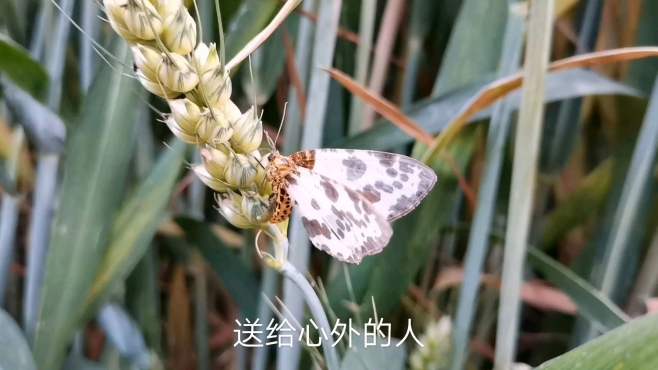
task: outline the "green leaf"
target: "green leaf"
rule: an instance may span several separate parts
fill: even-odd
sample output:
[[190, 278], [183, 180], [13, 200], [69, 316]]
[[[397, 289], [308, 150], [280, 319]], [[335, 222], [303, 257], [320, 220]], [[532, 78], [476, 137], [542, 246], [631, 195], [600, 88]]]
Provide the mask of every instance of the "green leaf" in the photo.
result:
[[226, 52], [227, 60], [229, 60], [234, 56], [259, 32], [266, 26], [272, 15], [280, 3], [279, 1], [271, 0], [245, 0], [242, 4], [228, 26], [226, 42]]
[[[616, 186], [611, 201], [617, 201], [609, 204], [604, 222], [609, 224], [601, 231], [600, 241], [598, 245], [596, 266], [592, 271], [590, 275], [593, 285], [600, 288], [601, 292], [615, 300], [624, 299], [628, 293], [624, 290], [629, 274], [634, 274], [633, 270], [637, 265], [641, 255], [642, 239], [648, 232], [651, 225], [649, 216], [651, 204], [648, 200], [654, 192], [652, 186], [655, 182], [655, 164], [658, 142], [658, 83], [654, 83], [654, 88], [641, 130], [638, 134], [630, 163], [627, 169], [622, 168], [625, 177], [614, 176]], [[583, 336], [586, 338], [595, 336], [596, 331], [590, 326]]]
[[15, 370], [37, 370], [28, 344], [20, 328], [9, 314], [7, 314], [4, 310], [0, 309], [0, 342], [0, 369]]
[[655, 79], [654, 88], [648, 109], [634, 149], [633, 156], [627, 173], [618, 207], [615, 213], [610, 236], [605, 246], [605, 259], [601, 270], [596, 278], [600, 284], [603, 293], [614, 296], [615, 291], [619, 286], [627, 262], [624, 257], [634, 235], [639, 234], [644, 228], [646, 217], [645, 196], [655, 182], [655, 163], [658, 144], [658, 79]]
[[[547, 125], [549, 129], [545, 130], [542, 139], [542, 147], [540, 159], [540, 169], [541, 173], [556, 174], [566, 165], [573, 154], [573, 150], [581, 137], [580, 133], [582, 129], [581, 120], [582, 114], [582, 99], [571, 99], [561, 103], [553, 121], [547, 116]], [[595, 49], [600, 28], [601, 16], [604, 4], [598, 1], [589, 1], [582, 5], [582, 18], [580, 22], [576, 53], [580, 54]], [[560, 7], [559, 0], [556, 4], [556, 8]]]
[[28, 92], [37, 99], [43, 98], [47, 87], [49, 78], [45, 69], [36, 61], [30, 56], [29, 52], [5, 35], [0, 33], [0, 72], [7, 76], [16, 84]]
[[218, 275], [226, 289], [235, 300], [242, 314], [246, 317], [255, 318], [257, 314], [257, 310], [259, 295], [259, 285], [253, 273], [241, 258], [226, 247], [214, 233], [208, 224], [188, 218], [180, 218], [175, 221], [185, 230], [186, 241], [198, 249], [204, 258]]
[[25, 38], [26, 24], [28, 20], [27, 13], [27, 2], [19, 0], [0, 0], [0, 7], [2, 7], [3, 11], [0, 15], [0, 21], [2, 25], [6, 27], [7, 31], [12, 38], [20, 43], [24, 44]]
[[[638, 91], [626, 85], [609, 79], [591, 71], [579, 69], [552, 73], [547, 76], [545, 102], [551, 102], [578, 97], [594, 95], [621, 95], [636, 96], [641, 95]], [[411, 107], [406, 113], [429, 133], [437, 134], [444, 130], [466, 103], [480, 90], [493, 80], [485, 78], [478, 82], [420, 102]], [[363, 148], [376, 149], [380, 150], [410, 143], [412, 139], [390, 122], [383, 120], [370, 129], [360, 134], [333, 144], [334, 147]], [[510, 103], [513, 109], [518, 109], [520, 102], [520, 90], [505, 98], [512, 99]], [[488, 109], [475, 116], [474, 121], [486, 119], [491, 116], [492, 110]]]
[[596, 215], [603, 207], [606, 197], [610, 190], [612, 184], [613, 166], [612, 160], [607, 160], [602, 163], [593, 170], [582, 182], [577, 189], [573, 192], [565, 199], [550, 213], [546, 217], [546, 225], [543, 232], [542, 249], [546, 249], [552, 246], [571, 230], [581, 225], [590, 220], [592, 215]]
[[623, 311], [610, 300], [585, 280], [580, 277], [570, 269], [551, 258], [539, 250], [531, 247], [528, 251], [528, 262], [544, 275], [548, 281], [558, 287], [568, 295], [577, 305], [580, 313], [606, 330], [610, 330], [624, 324], [629, 318]]
[[[573, 263], [571, 267], [574, 272], [587, 279], [594, 287], [601, 288], [597, 281], [597, 274], [600, 274], [607, 252], [605, 247], [612, 233], [615, 214], [620, 205], [622, 191], [631, 159], [634, 141], [637, 130], [634, 126], [633, 129], [620, 132], [624, 137], [620, 144], [611, 148], [611, 162], [609, 173], [602, 178], [608, 177], [608, 191], [602, 195], [604, 199], [599, 211], [592, 214], [592, 219], [594, 226], [590, 232], [588, 223], [583, 225], [585, 231], [592, 234], [585, 247]], [[643, 235], [639, 232], [635, 232], [630, 237], [623, 259], [625, 263], [625, 276], [631, 277], [636, 275], [637, 262], [640, 257]], [[575, 325], [572, 342], [577, 345], [587, 342], [599, 334], [598, 328], [593, 327], [587, 318], [579, 317]], [[651, 192], [642, 195], [645, 208], [649, 208], [651, 204], [648, 200]], [[634, 120], [627, 122], [636, 125], [640, 117]], [[644, 223], [638, 223], [638, 229], [644, 227]], [[613, 302], [616, 297], [611, 295]], [[625, 293], [621, 289], [618, 293]], [[597, 194], [591, 194], [596, 198]]]
[[507, 0], [492, 0], [484, 2], [477, 0], [464, 0], [445, 53], [445, 57], [434, 85], [433, 96], [437, 96], [477, 81], [482, 76], [496, 71], [500, 57], [502, 41], [504, 32], [509, 4]]
[[241, 80], [245, 95], [249, 102], [261, 106], [265, 105], [275, 91], [278, 82], [283, 73], [286, 60], [286, 48], [284, 42], [284, 34], [287, 32], [293, 44], [292, 36], [295, 28], [290, 22], [291, 19], [274, 32], [270, 38], [257, 50], [251, 55], [251, 59], [253, 75], [253, 83], [252, 80], [252, 75], [248, 69], [241, 70]]
[[182, 141], [176, 140], [167, 148], [149, 174], [120, 209], [113, 225], [106, 253], [100, 265], [93, 285], [86, 302], [86, 310], [89, 314], [97, 307], [118, 283], [126, 279], [129, 274], [145, 254], [164, 216], [176, 180], [182, 165], [186, 146]]
[[[460, 291], [459, 301], [455, 318], [455, 327], [453, 335], [453, 348], [451, 369], [455, 370], [462, 369], [467, 359], [471, 333], [478, 305], [473, 303], [478, 300], [482, 271], [489, 248], [491, 231], [498, 201], [498, 196], [506, 145], [512, 123], [512, 114], [511, 100], [505, 100], [498, 103], [493, 110], [492, 116], [488, 131], [485, 168], [478, 192], [477, 208], [475, 212], [470, 231], [466, 253], [464, 257], [464, 280]], [[525, 18], [515, 14], [509, 14], [506, 26], [498, 75], [506, 75], [519, 68], [525, 33]]]
[[551, 46], [554, 2], [550, 0], [542, 2], [531, 2], [530, 6], [523, 71], [524, 75], [524, 83], [522, 91], [522, 101], [514, 134], [514, 156], [505, 237], [505, 244], [501, 277], [501, 291], [499, 303], [494, 367], [502, 369], [512, 368], [516, 354], [516, 343], [518, 338], [521, 306], [521, 290], [532, 212], [545, 108], [545, 86]]
[[[406, 65], [403, 73], [402, 100], [402, 108], [408, 107], [413, 102], [415, 93], [418, 86], [418, 78], [420, 71], [422, 58], [424, 51], [423, 44], [432, 26], [438, 15], [437, 9], [441, 3], [433, 0], [417, 0], [412, 2], [411, 7], [409, 23], [410, 28], [405, 47], [405, 55]], [[369, 9], [370, 13], [370, 18], [376, 16], [376, 9]], [[364, 52], [369, 54], [371, 50], [365, 50]], [[444, 3], [440, 5], [446, 6]], [[363, 47], [359, 44], [359, 48]]]
[[[69, 344], [80, 322], [84, 307], [82, 303], [88, 295], [98, 268], [103, 258], [111, 229], [111, 222], [123, 196], [124, 185], [135, 140], [134, 127], [137, 100], [135, 96], [136, 82], [123, 76], [121, 72], [105, 68], [94, 83], [83, 107], [81, 121], [69, 135], [70, 141], [65, 156], [63, 181], [59, 207], [56, 213], [47, 262], [34, 347], [35, 357], [39, 368], [58, 369], [62, 364]], [[127, 56], [127, 47], [123, 45], [115, 53], [123, 59]]]
[[16, 120], [23, 126], [31, 141], [37, 146], [40, 151], [50, 153], [60, 153], [64, 150], [66, 138], [66, 127], [61, 117], [24, 90], [8, 80], [2, 80], [3, 93], [6, 103], [13, 113]]
[[[354, 71], [354, 80], [358, 83], [364, 86], [368, 86], [368, 78], [371, 62], [374, 38], [378, 17], [377, 0], [364, 0], [360, 2], [348, 2], [344, 5], [349, 10], [350, 6], [357, 12], [356, 6], [360, 5], [358, 26], [359, 42], [355, 47], [346, 45], [343, 43], [337, 44], [337, 60], [346, 65], [334, 66], [348, 74], [353, 67]], [[349, 111], [349, 134], [361, 132], [365, 123], [363, 119], [364, 102], [358, 96], [351, 96], [351, 107]], [[409, 57], [405, 59], [409, 62], [405, 71], [416, 70], [414, 60]], [[418, 7], [419, 1], [413, 1], [413, 5], [414, 9]], [[410, 25], [416, 24], [413, 14]], [[408, 46], [412, 42], [407, 42]], [[423, 44], [420, 41], [418, 45]], [[356, 28], [356, 24], [352, 27]], [[355, 62], [351, 65], [351, 61]]]
[[153, 349], [156, 353], [161, 353], [162, 349], [162, 330], [161, 325], [162, 321], [160, 295], [158, 255], [154, 244], [146, 250], [148, 251], [137, 265], [126, 282], [126, 303], [131, 314], [135, 319], [143, 332], [148, 346]]
[[571, 351], [547, 362], [538, 367], [537, 370], [651, 370], [658, 368], [658, 327], [658, 315], [653, 315], [635, 320], [618, 328]]
[[[658, 44], [658, 34], [656, 31], [656, 21], [658, 18], [658, 2], [654, 1], [646, 1], [642, 3], [640, 19], [636, 35], [634, 41], [636, 45], [654, 45]], [[658, 59], [654, 58], [637, 61], [630, 66], [626, 81], [633, 86], [637, 87], [647, 95], [651, 93], [658, 66]]]

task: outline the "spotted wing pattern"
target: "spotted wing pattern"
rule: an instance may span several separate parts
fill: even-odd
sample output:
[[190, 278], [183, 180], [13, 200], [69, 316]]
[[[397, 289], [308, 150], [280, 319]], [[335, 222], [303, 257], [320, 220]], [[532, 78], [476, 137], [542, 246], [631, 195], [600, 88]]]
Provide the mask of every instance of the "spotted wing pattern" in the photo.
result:
[[296, 173], [291, 175], [287, 179], [287, 191], [293, 201], [312, 242], [315, 246], [342, 261], [359, 264], [364, 256], [376, 254], [382, 250], [388, 243], [392, 235], [392, 230], [390, 225], [382, 214], [378, 212], [364, 196], [329, 178], [303, 167], [298, 167]]
[[271, 203], [271, 208], [272, 214], [270, 218], [271, 223], [277, 224], [286, 220], [289, 218], [292, 212], [292, 204], [290, 198], [286, 189], [281, 183], [273, 189], [273, 193], [275, 198]]
[[[387, 220], [393, 221], [411, 212], [431, 190], [436, 182], [436, 175], [431, 169], [420, 162], [406, 156], [378, 151], [339, 149], [320, 149], [296, 153], [292, 158], [296, 156], [305, 158], [312, 157], [312, 170], [317, 173], [329, 177], [334, 180], [357, 192], [367, 199], [380, 214], [384, 215]], [[303, 157], [300, 153], [306, 153]]]

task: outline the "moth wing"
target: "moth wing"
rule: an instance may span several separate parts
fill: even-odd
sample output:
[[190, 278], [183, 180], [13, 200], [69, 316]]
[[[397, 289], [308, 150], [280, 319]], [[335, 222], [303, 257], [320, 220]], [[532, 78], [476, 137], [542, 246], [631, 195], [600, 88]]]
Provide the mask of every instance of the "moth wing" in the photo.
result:
[[312, 243], [318, 248], [342, 261], [359, 264], [364, 256], [371, 255], [378, 253], [387, 245], [392, 235], [392, 228], [386, 218], [375, 209], [365, 197], [337, 182], [329, 178], [302, 167], [298, 167], [298, 174], [289, 177], [288, 192], [294, 203]]
[[339, 149], [320, 149], [314, 151], [314, 161], [312, 170], [316, 173], [330, 177], [334, 180], [356, 191], [365, 197], [374, 207], [378, 212], [385, 216], [387, 220], [393, 221], [411, 212], [424, 199], [434, 186], [437, 179], [434, 171], [422, 163], [412, 158], [402, 155], [378, 151]]

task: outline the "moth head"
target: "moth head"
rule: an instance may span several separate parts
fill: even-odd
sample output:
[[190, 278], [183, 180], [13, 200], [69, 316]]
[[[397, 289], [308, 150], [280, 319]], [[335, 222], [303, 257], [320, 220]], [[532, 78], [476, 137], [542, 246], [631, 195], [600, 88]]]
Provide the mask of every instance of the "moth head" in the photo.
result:
[[267, 158], [270, 165], [271, 166], [277, 168], [282, 168], [289, 167], [293, 165], [292, 161], [289, 158], [282, 155], [277, 151], [274, 151], [269, 154]]

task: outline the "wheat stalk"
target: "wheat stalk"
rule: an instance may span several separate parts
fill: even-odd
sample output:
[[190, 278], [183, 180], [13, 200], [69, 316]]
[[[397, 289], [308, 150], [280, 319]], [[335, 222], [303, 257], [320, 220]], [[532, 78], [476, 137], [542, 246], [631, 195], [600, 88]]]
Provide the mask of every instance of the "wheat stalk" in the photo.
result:
[[[135, 75], [145, 89], [167, 101], [171, 111], [163, 117], [163, 121], [176, 136], [184, 142], [196, 145], [201, 153], [202, 163], [193, 167], [193, 171], [209, 187], [218, 193], [217, 199], [219, 212], [236, 227], [262, 229], [266, 227], [270, 216], [268, 200], [272, 190], [265, 178], [267, 159], [260, 152], [263, 135], [263, 127], [255, 106], [243, 113], [231, 99], [232, 86], [228, 68], [222, 64], [215, 43], [197, 42], [197, 24], [181, 0], [104, 0], [104, 5], [110, 24], [117, 33], [130, 44], [135, 66]], [[281, 262], [286, 256], [276, 256]]]
[[[269, 236], [273, 242], [273, 254], [257, 250], [259, 255], [270, 268], [274, 268], [296, 284], [302, 291], [313, 316], [327, 334], [332, 332], [320, 301], [308, 281], [287, 261], [288, 241], [279, 226], [269, 223], [271, 212], [269, 200], [273, 187], [266, 179], [267, 157], [260, 152], [263, 136], [263, 127], [255, 105], [243, 113], [231, 99], [231, 81], [229, 68], [244, 60], [247, 54], [256, 49], [301, 1], [289, 0], [269, 25], [244, 47], [243, 51], [225, 65], [214, 43], [207, 44], [197, 41], [197, 24], [181, 0], [103, 0], [104, 6], [112, 29], [131, 45], [137, 78], [145, 89], [167, 101], [171, 112], [163, 117], [163, 121], [176, 136], [183, 141], [197, 146], [203, 162], [192, 169], [201, 181], [217, 193], [218, 211], [234, 226], [245, 229], [255, 229]], [[333, 346], [324, 340], [323, 345], [326, 364], [330, 370], [338, 369], [339, 358]]]

